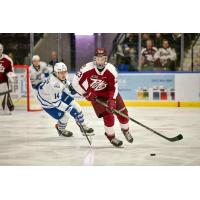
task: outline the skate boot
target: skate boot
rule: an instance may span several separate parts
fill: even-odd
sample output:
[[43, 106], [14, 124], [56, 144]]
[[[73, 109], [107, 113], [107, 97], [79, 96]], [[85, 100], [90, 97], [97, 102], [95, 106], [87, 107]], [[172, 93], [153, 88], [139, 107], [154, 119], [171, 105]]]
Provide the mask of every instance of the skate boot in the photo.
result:
[[0, 113], [0, 115], [7, 115], [5, 116], [9, 115], [12, 115], [12, 112], [7, 110], [2, 110]]
[[106, 136], [112, 145], [116, 147], [119, 147], [123, 145], [123, 142], [120, 140], [116, 138], [115, 137], [114, 135], [113, 137], [108, 135], [105, 133]]
[[121, 130], [125, 137], [128, 142], [131, 143], [133, 142], [133, 138], [129, 131], [129, 128], [128, 130], [122, 129]]
[[59, 131], [58, 126], [56, 123], [55, 128], [56, 128], [59, 135], [60, 136], [69, 137], [73, 136], [73, 133], [67, 130], [60, 130]]
[[[82, 134], [84, 137], [86, 132], [87, 136], [94, 136], [95, 134], [94, 133], [94, 129], [88, 127], [84, 124], [85, 125], [80, 126], [81, 125], [77, 123], [78, 127], [79, 125], [80, 130], [83, 134]], [[83, 129], [84, 129], [84, 130], [83, 131]]]

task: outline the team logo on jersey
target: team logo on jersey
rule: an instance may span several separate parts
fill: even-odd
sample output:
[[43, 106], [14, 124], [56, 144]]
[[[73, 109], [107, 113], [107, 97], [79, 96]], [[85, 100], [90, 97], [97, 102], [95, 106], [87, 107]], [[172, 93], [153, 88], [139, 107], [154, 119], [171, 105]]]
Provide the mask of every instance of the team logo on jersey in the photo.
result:
[[98, 79], [98, 76], [97, 75], [93, 75], [92, 74], [91, 79]]
[[4, 66], [1, 64], [0, 65], [0, 72], [4, 72], [5, 70]]
[[161, 51], [160, 54], [160, 56], [166, 56], [170, 55], [170, 52], [167, 50], [163, 51]]
[[99, 91], [105, 89], [107, 85], [107, 83], [103, 80], [98, 79], [90, 77], [92, 78], [89, 78], [93, 81], [90, 85], [90, 87], [94, 89], [95, 91]]

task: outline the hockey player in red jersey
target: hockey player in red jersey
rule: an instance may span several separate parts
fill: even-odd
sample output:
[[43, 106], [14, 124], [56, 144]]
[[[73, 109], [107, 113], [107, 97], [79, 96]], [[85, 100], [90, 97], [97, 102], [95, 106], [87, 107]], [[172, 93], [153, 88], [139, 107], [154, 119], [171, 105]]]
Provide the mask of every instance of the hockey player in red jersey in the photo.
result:
[[[6, 107], [6, 104], [10, 112], [13, 111], [14, 110], [14, 106], [11, 99], [10, 95], [10, 91], [8, 83], [8, 79], [9, 77], [12, 81], [15, 76], [15, 74], [13, 72], [13, 62], [10, 57], [9, 57], [5, 54], [3, 54], [3, 46], [4, 45], [0, 44], [0, 96], [3, 97], [2, 106], [4, 111]], [[12, 113], [8, 113], [10, 114]]]
[[[116, 109], [122, 112], [128, 116], [128, 112], [126, 108], [122, 98], [119, 93], [118, 89], [117, 74], [116, 68], [111, 64], [107, 62], [107, 56], [105, 48], [96, 48], [95, 54], [93, 62], [88, 63], [79, 70], [73, 80], [72, 85], [75, 90], [80, 94], [84, 96], [87, 100], [91, 102], [98, 118], [104, 117], [103, 118], [105, 130], [105, 135], [113, 145], [117, 147], [122, 146], [123, 142], [115, 137], [114, 124], [115, 119], [114, 115], [111, 111], [112, 109]], [[118, 120], [120, 124], [121, 130], [125, 137], [128, 142], [131, 143], [133, 142], [133, 138], [129, 131], [128, 119], [125, 118], [119, 115], [117, 115]], [[107, 103], [109, 110], [95, 101], [97, 98], [102, 101]]]

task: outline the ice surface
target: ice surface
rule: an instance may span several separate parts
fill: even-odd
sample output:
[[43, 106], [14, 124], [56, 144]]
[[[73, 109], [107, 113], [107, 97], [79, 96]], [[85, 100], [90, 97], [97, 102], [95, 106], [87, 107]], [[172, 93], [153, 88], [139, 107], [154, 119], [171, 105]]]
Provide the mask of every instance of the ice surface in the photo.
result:
[[[180, 133], [184, 136], [183, 140], [172, 143], [163, 139], [158, 136], [131, 122], [130, 123], [130, 130], [134, 137], [134, 142], [130, 145], [122, 135], [117, 120], [115, 127], [117, 137], [124, 141], [123, 148], [116, 148], [111, 145], [104, 135], [104, 129], [102, 120], [96, 117], [91, 107], [83, 107], [83, 111], [85, 115], [85, 119], [89, 125], [95, 129], [95, 135], [92, 139], [92, 147], [90, 147], [85, 137], [81, 133], [74, 121], [71, 118], [68, 125], [69, 130], [73, 131], [75, 137], [69, 138], [59, 137], [54, 127], [55, 121], [51, 119], [48, 115], [43, 112], [33, 112], [29, 113], [25, 111], [19, 110], [15, 111], [12, 116], [0, 116], [0, 165], [78, 165], [131, 165], [176, 165], [180, 166], [185, 165], [200, 165], [200, 108], [138, 108], [128, 107], [130, 116], [152, 128], [170, 137], [175, 136]], [[150, 156], [151, 153], [155, 153], [157, 156]]]

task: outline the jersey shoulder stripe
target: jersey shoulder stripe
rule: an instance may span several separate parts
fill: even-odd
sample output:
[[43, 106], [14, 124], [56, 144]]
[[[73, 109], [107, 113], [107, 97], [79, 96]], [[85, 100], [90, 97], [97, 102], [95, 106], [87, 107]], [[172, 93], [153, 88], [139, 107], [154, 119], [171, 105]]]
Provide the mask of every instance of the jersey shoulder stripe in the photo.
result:
[[7, 55], [6, 54], [2, 54], [2, 58], [4, 58], [8, 60], [11, 64], [11, 66], [13, 66], [13, 62], [11, 58]]
[[83, 74], [84, 73], [93, 69], [94, 69], [94, 65], [93, 62], [90, 62], [85, 65], [83, 66], [82, 67], [80, 70]]
[[115, 66], [110, 63], [108, 63], [107, 66], [106, 66], [108, 71], [115, 77], [117, 77], [118, 74]]

